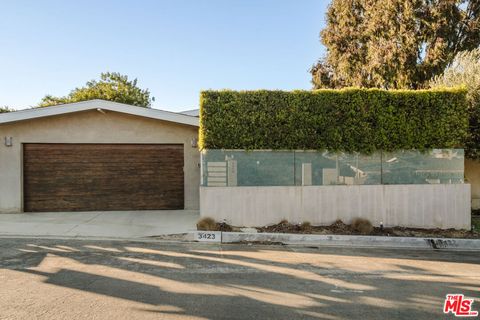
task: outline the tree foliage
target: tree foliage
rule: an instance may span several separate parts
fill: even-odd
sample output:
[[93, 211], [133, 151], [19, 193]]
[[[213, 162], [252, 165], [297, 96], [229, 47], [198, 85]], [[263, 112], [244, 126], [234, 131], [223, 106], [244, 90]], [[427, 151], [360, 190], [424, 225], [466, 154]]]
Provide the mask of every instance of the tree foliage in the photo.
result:
[[327, 49], [327, 54], [311, 68], [313, 88], [338, 88], [352, 86], [386, 88], [420, 88], [434, 76], [440, 74], [459, 51], [472, 50], [480, 45], [480, 0], [332, 0], [327, 13], [327, 26], [321, 33], [321, 40]]
[[465, 89], [403, 90], [389, 90], [349, 88], [338, 90], [325, 89], [312, 91], [225, 91], [205, 91], [201, 92], [200, 111], [200, 125], [199, 144], [201, 149], [307, 149], [369, 153], [379, 150], [391, 151], [397, 150], [463, 147], [468, 128], [468, 118]]
[[0, 107], [0, 113], [5, 113], [15, 111], [15, 110], [7, 106], [2, 106], [4, 107]]
[[101, 99], [138, 106], [143, 107], [150, 107], [152, 100], [148, 89], [140, 89], [137, 85], [137, 79], [129, 80], [128, 76], [113, 72], [108, 72], [100, 74], [100, 80], [94, 80], [88, 81], [84, 87], [76, 88], [70, 92], [67, 96], [58, 97], [47, 95], [43, 98], [39, 105], [39, 107], [49, 106], [68, 103], [77, 102], [94, 99]]
[[446, 68], [442, 75], [437, 76], [430, 82], [430, 86], [434, 88], [464, 86], [468, 89], [467, 99], [469, 106], [470, 115], [469, 124], [469, 133], [466, 144], [466, 156], [475, 159], [480, 159], [480, 48], [470, 51], [460, 52], [454, 59], [452, 63]]

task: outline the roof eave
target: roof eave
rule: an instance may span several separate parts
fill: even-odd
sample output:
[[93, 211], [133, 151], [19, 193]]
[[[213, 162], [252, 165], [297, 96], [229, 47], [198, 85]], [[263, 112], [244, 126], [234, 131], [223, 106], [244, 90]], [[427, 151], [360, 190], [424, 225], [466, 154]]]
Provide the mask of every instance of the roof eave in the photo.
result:
[[131, 105], [96, 99], [97, 100], [91, 100], [61, 105], [24, 110], [0, 114], [0, 124], [9, 123], [59, 115], [91, 110], [100, 109], [117, 112], [165, 121], [199, 127], [199, 122], [198, 118], [191, 116], [178, 113], [155, 109], [139, 107]]

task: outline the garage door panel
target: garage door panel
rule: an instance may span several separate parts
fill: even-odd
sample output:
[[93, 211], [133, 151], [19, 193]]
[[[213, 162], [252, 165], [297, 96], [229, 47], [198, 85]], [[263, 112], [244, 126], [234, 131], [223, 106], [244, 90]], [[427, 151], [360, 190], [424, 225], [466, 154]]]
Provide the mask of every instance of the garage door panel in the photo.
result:
[[[129, 199], [127, 198], [123, 201], [113, 202], [109, 202], [108, 199], [104, 199], [97, 201], [91, 201], [89, 204], [88, 209], [81, 207], [85, 204], [76, 197], [63, 197], [56, 199], [41, 200], [36, 203], [36, 210], [32, 212], [49, 212], [54, 211], [50, 208], [54, 207], [63, 209], [54, 210], [57, 212], [70, 211], [97, 211], [120, 210], [125, 210], [124, 207], [131, 205], [132, 201], [135, 201], [135, 208], [130, 210], [162, 210], [151, 207], [151, 201], [156, 201], [158, 204], [163, 202], [157, 198], [153, 199], [146, 198], [142, 198], [142, 202], [137, 199]], [[166, 205], [171, 206], [176, 205], [170, 200], [166, 200], [162, 203]], [[177, 206], [183, 206], [182, 202], [178, 201]]]
[[[42, 169], [34, 170], [26, 170], [25, 174], [31, 176], [30, 181], [34, 182], [37, 181], [42, 182], [53, 177], [57, 178], [54, 183], [58, 184], [62, 181], [70, 182], [71, 177], [75, 177], [77, 179], [109, 179], [101, 177], [115, 176], [123, 174], [127, 176], [122, 178], [126, 180], [131, 179], [138, 180], [138, 177], [144, 177], [150, 180], [155, 180], [155, 176], [159, 176], [159, 180], [164, 179], [165, 177], [174, 179], [178, 173], [172, 173], [168, 171], [173, 169], [178, 172], [183, 169], [180, 167], [171, 167], [170, 169], [158, 170], [152, 169], [148, 166], [143, 167], [141, 166], [135, 166], [135, 169], [127, 169], [123, 166], [117, 169], [107, 168], [91, 168], [87, 166], [77, 166], [75, 167], [77, 171], [72, 172], [72, 167], [59, 167], [61, 168], [53, 167], [46, 167]], [[86, 171], [92, 174], [89, 176], [85, 176]], [[151, 165], [162, 165], [160, 164], [152, 163]]]
[[[161, 179], [150, 179], [150, 175], [139, 175], [136, 179], [132, 177], [123, 177], [114, 181], [111, 179], [93, 178], [83, 177], [81, 176], [75, 177], [75, 184], [72, 184], [72, 179], [68, 179], [64, 177], [56, 179], [41, 179], [29, 180], [28, 184], [29, 186], [27, 192], [35, 191], [36, 192], [44, 192], [51, 195], [54, 190], [55, 194], [63, 189], [70, 190], [76, 190], [83, 194], [85, 190], [97, 190], [97, 194], [100, 194], [104, 190], [122, 190], [129, 193], [134, 193], [150, 191], [154, 192], [173, 189], [177, 190], [179, 186], [183, 187], [183, 183], [175, 182], [177, 183], [171, 182], [161, 188], [152, 187], [152, 184], [162, 184], [168, 177], [163, 175]], [[136, 189], [128, 188], [122, 184], [134, 184]], [[78, 188], [80, 184], [82, 188]], [[171, 180], [175, 177], [171, 177]], [[116, 181], [118, 183], [112, 183]]]
[[183, 145], [157, 145], [107, 144], [24, 144], [24, 211], [81, 211], [104, 210], [183, 209], [184, 202]]
[[[105, 156], [108, 155], [111, 164], [116, 165], [124, 163], [126, 159], [131, 162], [135, 161], [135, 162], [148, 164], [153, 162], [160, 163], [168, 163], [172, 160], [179, 158], [174, 155], [165, 154], [163, 159], [151, 159], [158, 153], [145, 153], [136, 155], [128, 154], [111, 154], [107, 153], [95, 155], [85, 153], [81, 155], [75, 154], [70, 155], [70, 154], [65, 153], [63, 154], [56, 154], [40, 155], [33, 158], [30, 156], [25, 159], [33, 163], [41, 163], [47, 161], [47, 164], [52, 164], [75, 163], [79, 165], [84, 164], [86, 165], [91, 164], [104, 164]], [[178, 150], [172, 150], [167, 152], [175, 153]], [[150, 161], [144, 162], [146, 156]]]

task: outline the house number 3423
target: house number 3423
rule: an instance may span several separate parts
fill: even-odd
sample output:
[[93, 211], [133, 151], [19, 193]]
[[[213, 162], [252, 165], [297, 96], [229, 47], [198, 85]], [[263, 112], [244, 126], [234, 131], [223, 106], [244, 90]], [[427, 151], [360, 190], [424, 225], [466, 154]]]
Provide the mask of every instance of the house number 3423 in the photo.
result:
[[221, 242], [221, 232], [197, 232], [196, 235], [195, 240], [202, 242]]

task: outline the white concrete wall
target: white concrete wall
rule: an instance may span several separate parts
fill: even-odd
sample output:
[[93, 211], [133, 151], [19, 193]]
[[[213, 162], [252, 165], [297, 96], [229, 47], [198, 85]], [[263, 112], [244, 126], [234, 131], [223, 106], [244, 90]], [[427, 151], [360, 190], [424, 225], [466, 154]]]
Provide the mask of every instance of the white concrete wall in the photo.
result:
[[[30, 120], [0, 125], [0, 213], [13, 212], [21, 212], [23, 204], [23, 172], [22, 143], [156, 143], [160, 144], [165, 143], [184, 144], [185, 209], [199, 209], [199, 191], [200, 175], [199, 160], [200, 154], [198, 149], [191, 146], [191, 140], [199, 135], [197, 127], [108, 111], [101, 113], [94, 110]], [[5, 136], [13, 138], [13, 147], [6, 147], [3, 140]]]
[[373, 185], [351, 186], [306, 186], [274, 187], [200, 187], [200, 214], [221, 221], [225, 220], [235, 226], [262, 226], [277, 223], [283, 219], [296, 223], [308, 221], [314, 225], [329, 225], [339, 218], [348, 224], [352, 218], [361, 217], [369, 219], [373, 224], [378, 226], [382, 221], [385, 226], [398, 226], [428, 228], [444, 228], [471, 229], [470, 184], [438, 184], [436, 185]]

